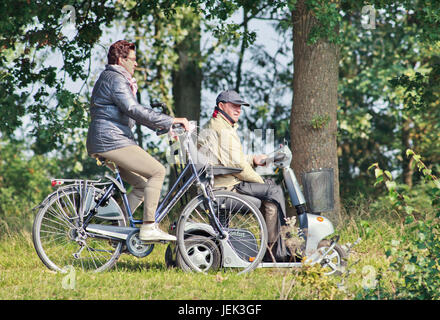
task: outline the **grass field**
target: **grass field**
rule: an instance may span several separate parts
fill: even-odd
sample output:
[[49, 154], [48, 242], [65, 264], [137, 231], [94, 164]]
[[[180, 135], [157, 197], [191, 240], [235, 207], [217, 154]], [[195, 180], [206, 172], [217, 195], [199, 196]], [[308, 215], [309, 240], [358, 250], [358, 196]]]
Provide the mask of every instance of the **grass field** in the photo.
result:
[[[388, 269], [388, 262], [385, 252], [392, 240], [399, 238], [400, 224], [398, 219], [377, 211], [374, 217], [365, 205], [353, 204], [346, 209], [349, 216], [344, 224], [338, 228], [341, 244], [350, 243], [361, 237], [362, 241], [351, 251], [346, 272], [339, 276], [325, 276], [318, 267], [295, 269], [258, 269], [249, 274], [239, 275], [229, 271], [206, 274], [185, 273], [179, 269], [167, 269], [164, 257], [166, 245], [157, 245], [150, 255], [141, 259], [123, 254], [114, 268], [102, 273], [91, 273], [74, 270], [67, 275], [53, 272], [47, 269], [39, 259], [33, 247], [31, 233], [26, 230], [15, 232], [10, 231], [0, 237], [0, 299], [5, 300], [72, 300], [121, 300], [171, 300], [264, 300], [305, 299], [310, 300], [381, 299], [384, 292], [391, 296], [396, 282], [396, 274]], [[380, 272], [381, 278], [379, 284], [376, 279]]]

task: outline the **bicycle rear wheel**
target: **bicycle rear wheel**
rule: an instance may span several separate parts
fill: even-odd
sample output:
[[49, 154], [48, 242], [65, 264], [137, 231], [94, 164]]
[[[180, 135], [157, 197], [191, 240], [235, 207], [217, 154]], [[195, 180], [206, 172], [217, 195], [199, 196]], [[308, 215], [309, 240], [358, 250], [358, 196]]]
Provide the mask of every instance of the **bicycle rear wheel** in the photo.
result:
[[236, 193], [225, 191], [214, 192], [215, 200], [213, 200], [215, 214], [221, 226], [223, 231], [226, 235], [226, 239], [219, 239], [218, 234], [213, 225], [211, 213], [205, 206], [203, 196], [199, 196], [190, 201], [183, 211], [178, 224], [176, 233], [179, 252], [187, 266], [192, 270], [198, 272], [207, 272], [206, 268], [202, 270], [196, 262], [196, 258], [192, 256], [194, 253], [194, 235], [202, 236], [209, 239], [219, 247], [222, 257], [222, 267], [225, 269], [232, 269], [242, 273], [249, 272], [257, 267], [265, 254], [267, 242], [267, 229], [263, 216], [257, 207], [240, 195]]
[[[45, 206], [38, 211], [33, 224], [33, 242], [37, 253], [41, 260], [49, 269], [61, 272], [68, 272], [72, 267], [84, 270], [100, 272], [112, 267], [118, 259], [122, 251], [122, 242], [95, 236], [85, 231], [80, 223], [79, 210], [82, 208], [85, 215], [96, 204], [95, 197], [101, 190], [90, 185], [84, 193], [78, 184], [61, 188], [46, 202]], [[126, 220], [115, 200], [111, 197], [108, 204], [102, 208], [105, 213], [92, 218], [91, 223], [103, 224], [119, 226], [126, 226]]]

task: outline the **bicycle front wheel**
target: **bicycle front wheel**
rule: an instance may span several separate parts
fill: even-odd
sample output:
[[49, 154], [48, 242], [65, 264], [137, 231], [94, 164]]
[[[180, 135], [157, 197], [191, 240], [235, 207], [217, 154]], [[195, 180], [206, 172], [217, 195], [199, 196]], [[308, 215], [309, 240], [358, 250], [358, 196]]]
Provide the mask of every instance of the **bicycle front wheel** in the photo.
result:
[[[209, 239], [219, 247], [221, 253], [222, 267], [226, 269], [235, 270], [239, 273], [245, 273], [251, 271], [257, 267], [265, 254], [267, 243], [267, 228], [263, 217], [258, 208], [244, 197], [234, 192], [222, 191], [214, 192], [213, 207], [215, 212], [211, 213], [205, 204], [204, 197], [200, 196], [190, 201], [183, 211], [178, 224], [176, 233], [179, 252], [187, 266], [192, 270], [198, 272], [206, 272], [207, 270], [200, 267], [199, 260], [204, 258], [198, 255], [198, 251], [194, 250], [195, 244], [195, 236], [203, 236], [203, 239]], [[226, 238], [221, 240], [214, 226], [212, 214], [216, 216]]]
[[[37, 253], [41, 260], [49, 269], [61, 272], [67, 272], [73, 268], [99, 272], [112, 267], [116, 262], [122, 251], [122, 242], [116, 241], [106, 238], [99, 238], [85, 231], [80, 223], [79, 211], [81, 208], [86, 215], [95, 203], [95, 195], [103, 191], [90, 185], [85, 192], [77, 185], [61, 188], [38, 212], [33, 223], [33, 242]], [[103, 224], [119, 226], [125, 226], [126, 222], [115, 200], [111, 198], [105, 208], [106, 212], [115, 211], [114, 218], [99, 218], [99, 216], [92, 218], [91, 223]]]

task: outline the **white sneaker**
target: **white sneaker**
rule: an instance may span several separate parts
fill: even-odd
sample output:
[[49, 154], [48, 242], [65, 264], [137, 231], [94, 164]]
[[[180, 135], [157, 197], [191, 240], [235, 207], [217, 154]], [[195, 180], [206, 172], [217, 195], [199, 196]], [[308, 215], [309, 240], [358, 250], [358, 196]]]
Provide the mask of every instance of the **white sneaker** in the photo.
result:
[[145, 241], [176, 241], [176, 237], [167, 233], [163, 231], [159, 228], [157, 223], [153, 223], [149, 224], [142, 224], [140, 228], [139, 236], [140, 240]]

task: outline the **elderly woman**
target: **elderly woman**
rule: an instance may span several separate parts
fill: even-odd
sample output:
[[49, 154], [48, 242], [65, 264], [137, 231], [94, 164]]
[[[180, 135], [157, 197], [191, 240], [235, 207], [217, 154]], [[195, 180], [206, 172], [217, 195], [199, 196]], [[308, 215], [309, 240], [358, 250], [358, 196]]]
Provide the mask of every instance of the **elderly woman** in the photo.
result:
[[133, 75], [137, 65], [134, 44], [124, 40], [120, 40], [110, 46], [108, 54], [108, 63], [93, 88], [90, 107], [91, 119], [87, 139], [87, 149], [90, 156], [95, 157], [101, 157], [113, 162], [118, 166], [122, 179], [134, 187], [128, 195], [128, 201], [133, 213], [145, 198], [143, 217], [143, 223], [140, 229], [139, 239], [146, 241], [176, 241], [175, 237], [162, 231], [155, 222], [155, 214], [160, 197], [161, 190], [166, 172], [164, 166], [144, 150], [136, 144], [131, 128], [137, 123], [157, 131], [166, 132], [171, 129], [172, 124], [179, 123], [188, 129], [188, 120], [184, 118], [175, 118], [155, 111], [138, 103], [136, 96], [137, 86]]

